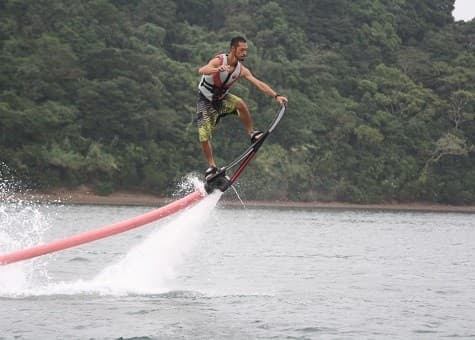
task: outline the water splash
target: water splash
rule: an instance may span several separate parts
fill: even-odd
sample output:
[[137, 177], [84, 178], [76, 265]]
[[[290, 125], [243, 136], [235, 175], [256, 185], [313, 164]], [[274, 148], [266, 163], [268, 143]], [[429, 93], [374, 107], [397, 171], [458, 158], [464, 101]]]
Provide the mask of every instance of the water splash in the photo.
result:
[[97, 276], [90, 280], [81, 279], [71, 282], [57, 282], [23, 292], [26, 295], [66, 295], [89, 294], [112, 295], [118, 296], [132, 294], [159, 294], [171, 291], [174, 288], [169, 286], [178, 274], [177, 272], [199, 237], [201, 228], [207, 220], [211, 212], [216, 205], [222, 193], [217, 192], [208, 196], [194, 206], [164, 221], [164, 225], [149, 235], [139, 244], [130, 249], [124, 258], [102, 270]]
[[231, 185], [231, 187], [235, 193], [238, 199], [243, 207], [243, 208], [247, 208], [246, 207], [237, 190], [234, 185]]
[[[21, 183], [15, 180], [3, 162], [0, 166], [0, 253], [5, 253], [29, 247], [43, 242], [43, 237], [45, 233], [50, 227], [50, 222], [48, 214], [40, 210], [41, 206], [36, 203], [26, 201], [18, 198], [22, 191]], [[0, 292], [10, 295], [18, 294], [48, 280], [49, 278], [46, 268], [48, 258], [44, 258], [10, 266], [0, 267]], [[43, 210], [48, 208], [45, 205]]]
[[[52, 282], [47, 272], [47, 262], [44, 257], [0, 267], [0, 296], [19, 296], [66, 294], [64, 295], [85, 294], [111, 294], [115, 295], [134, 294], [152, 294], [170, 291], [169, 283], [177, 276], [176, 272], [192, 249], [200, 235], [201, 228], [206, 222], [210, 214], [222, 195], [221, 191], [208, 196], [193, 206], [178, 214], [168, 217], [157, 226], [156, 230], [128, 252], [124, 258], [104, 269], [92, 279], [79, 278], [72, 282]], [[18, 220], [15, 229], [20, 230], [17, 239], [22, 241], [16, 245], [11, 235], [16, 234], [9, 230], [0, 237], [0, 243], [9, 245], [7, 250], [0, 248], [0, 252], [8, 251], [35, 245], [42, 241], [40, 237], [47, 228], [48, 224], [41, 213], [27, 204], [24, 211], [31, 219], [25, 219], [23, 211], [5, 214]], [[178, 190], [189, 191], [192, 185], [196, 188], [196, 182], [203, 185], [196, 177], [189, 177]], [[11, 221], [2, 226], [1, 231], [12, 225]], [[32, 275], [42, 275], [42, 280], [32, 279]]]
[[173, 198], [178, 198], [190, 193], [198, 189], [202, 191], [204, 191], [204, 183], [201, 181], [196, 173], [190, 173], [180, 179], [177, 184], [176, 188], [172, 195]]
[[176, 215], [162, 227], [151, 234], [140, 244], [131, 249], [121, 261], [106, 268], [90, 282], [92, 288], [102, 292], [108, 292], [114, 294], [132, 293], [145, 294], [161, 293], [171, 290], [166, 284], [176, 277], [176, 271], [190, 252], [199, 237], [201, 228], [207, 221], [211, 212], [216, 205], [222, 193], [216, 192], [192, 207]]

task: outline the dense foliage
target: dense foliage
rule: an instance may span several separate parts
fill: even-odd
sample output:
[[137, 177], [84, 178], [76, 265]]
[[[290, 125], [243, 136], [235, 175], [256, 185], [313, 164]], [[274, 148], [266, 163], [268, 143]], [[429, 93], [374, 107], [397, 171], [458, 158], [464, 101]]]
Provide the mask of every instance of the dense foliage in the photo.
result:
[[[250, 54], [246, 64], [255, 75], [289, 98], [290, 102], [286, 117], [244, 176], [239, 189], [249, 199], [335, 200], [356, 202], [417, 201], [469, 204], [475, 202], [475, 44], [475, 22], [455, 22], [451, 14], [454, 0], [212, 0], [208, 1], [194, 0], [0, 0], [0, 159], [21, 178], [41, 187], [93, 183], [103, 193], [118, 189], [138, 188], [166, 195], [186, 173], [203, 170], [206, 165], [198, 143], [194, 117], [198, 68], [217, 53], [227, 51], [230, 38], [238, 33], [248, 39]], [[242, 125], [230, 117], [223, 122], [214, 139], [215, 153], [221, 165], [240, 152], [248, 140]], [[264, 127], [278, 108], [275, 102], [242, 80], [233, 92], [246, 99], [258, 127]]]

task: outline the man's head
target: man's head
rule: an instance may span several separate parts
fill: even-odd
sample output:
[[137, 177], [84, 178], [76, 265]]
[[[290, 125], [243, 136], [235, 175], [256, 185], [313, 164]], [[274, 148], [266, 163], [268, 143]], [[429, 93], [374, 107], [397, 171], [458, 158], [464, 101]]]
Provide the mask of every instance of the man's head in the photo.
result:
[[230, 47], [231, 53], [233, 53], [240, 62], [244, 61], [245, 57], [247, 56], [248, 46], [246, 40], [246, 39], [241, 36], [238, 36], [231, 39]]

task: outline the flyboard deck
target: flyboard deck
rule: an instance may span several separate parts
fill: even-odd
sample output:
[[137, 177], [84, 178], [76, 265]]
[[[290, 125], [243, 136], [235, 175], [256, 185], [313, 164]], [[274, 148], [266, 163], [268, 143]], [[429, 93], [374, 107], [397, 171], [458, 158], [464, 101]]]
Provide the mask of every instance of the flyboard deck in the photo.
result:
[[[50, 253], [80, 245], [130, 230], [163, 218], [184, 209], [202, 199], [206, 195], [199, 189], [184, 197], [167, 205], [142, 215], [120, 222], [51, 242], [47, 244], [43, 244], [29, 248], [5, 254], [0, 254], [0, 265], [4, 265], [29, 259]], [[217, 172], [214, 179], [207, 183], [206, 187], [207, 193], [217, 189], [224, 191], [235, 182], [255, 155], [267, 137], [271, 134], [282, 118], [286, 107], [282, 105], [276, 116], [262, 136], [241, 154], [241, 155]], [[230, 178], [226, 175], [226, 171], [231, 169], [237, 165], [239, 165]]]
[[[225, 166], [220, 168], [217, 172], [210, 177], [205, 184], [205, 189], [209, 194], [216, 189], [218, 189], [224, 192], [235, 182], [253, 158], [266, 139], [274, 130], [284, 115], [286, 109], [286, 105], [282, 105], [272, 121], [261, 137], [247, 148], [242, 154]], [[230, 177], [225, 173], [237, 165], [239, 165]]]

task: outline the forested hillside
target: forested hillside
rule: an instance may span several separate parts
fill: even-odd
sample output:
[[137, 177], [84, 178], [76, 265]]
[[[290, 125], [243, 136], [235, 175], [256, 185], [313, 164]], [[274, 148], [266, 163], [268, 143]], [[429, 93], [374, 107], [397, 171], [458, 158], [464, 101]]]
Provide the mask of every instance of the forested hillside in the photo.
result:
[[[199, 68], [218, 52], [227, 52], [230, 38], [238, 34], [247, 37], [250, 49], [246, 64], [255, 75], [289, 98], [287, 114], [240, 182], [239, 192], [249, 199], [332, 200], [353, 202], [424, 201], [472, 205], [475, 201], [475, 22], [455, 22], [451, 14], [454, 0], [176, 0], [0, 0], [0, 160], [23, 181], [37, 188], [94, 183], [99, 192], [132, 188], [168, 195], [184, 175], [195, 171], [201, 175], [206, 166], [197, 138], [194, 116]], [[222, 164], [241, 151], [249, 139], [238, 119], [226, 118], [213, 139], [217, 161]], [[247, 100], [257, 127], [264, 128], [279, 106], [272, 100], [242, 80], [233, 91]]]

